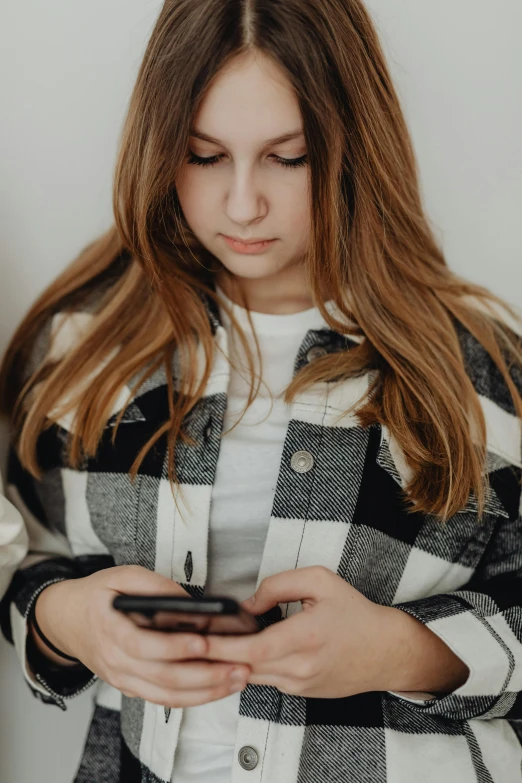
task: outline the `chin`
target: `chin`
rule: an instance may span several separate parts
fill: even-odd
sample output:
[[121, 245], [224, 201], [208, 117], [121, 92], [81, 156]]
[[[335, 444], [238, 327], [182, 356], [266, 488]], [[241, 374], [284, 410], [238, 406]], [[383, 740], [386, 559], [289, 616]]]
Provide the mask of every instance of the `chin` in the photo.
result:
[[247, 257], [243, 260], [220, 260], [224, 267], [232, 274], [239, 278], [250, 279], [261, 279], [277, 275], [282, 270], [280, 266], [268, 261], [262, 256]]

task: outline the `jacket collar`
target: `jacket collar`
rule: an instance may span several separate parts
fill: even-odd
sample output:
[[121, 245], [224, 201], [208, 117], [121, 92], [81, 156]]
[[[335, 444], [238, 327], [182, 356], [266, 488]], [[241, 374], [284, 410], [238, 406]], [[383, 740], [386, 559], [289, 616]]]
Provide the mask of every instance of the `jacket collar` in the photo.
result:
[[[145, 373], [146, 368], [134, 378], [131, 384], [122, 389], [115, 403], [107, 427], [113, 428], [121, 411], [125, 409], [120, 423], [130, 424], [165, 419], [168, 403], [166, 396], [168, 387], [165, 367], [161, 366], [140, 387], [135, 395], [131, 396], [131, 390]], [[509, 466], [520, 466], [519, 439], [515, 432], [511, 438], [506, 437], [506, 415], [492, 402], [481, 398], [487, 429], [487, 459], [486, 472], [490, 474]], [[328, 328], [309, 330], [305, 336], [295, 361], [294, 372], [300, 369], [308, 362], [311, 349], [320, 349], [330, 353], [348, 349], [352, 346], [360, 343], [366, 338], [356, 335], [342, 335]], [[228, 378], [228, 364], [222, 354], [226, 349], [226, 335], [217, 306], [210, 298], [202, 296], [215, 339], [222, 350], [216, 352], [217, 358], [211, 372], [207, 394], [226, 393]], [[74, 343], [93, 317], [92, 313], [76, 312], [56, 315], [50, 328], [57, 333], [57, 339], [53, 341], [53, 356]], [[391, 436], [386, 427], [381, 427], [381, 442], [376, 461], [399, 484], [404, 487], [408, 483], [410, 476], [400, 448]], [[507, 516], [506, 511], [492, 486], [486, 500], [486, 512]], [[64, 429], [70, 431], [72, 427], [72, 413], [57, 422]], [[472, 497], [463, 511], [477, 512], [476, 499]], [[170, 370], [174, 380], [178, 375], [175, 356]], [[205, 358], [201, 355], [200, 360], [202, 365]], [[333, 307], [333, 314], [339, 316]]]
[[[294, 374], [310, 361], [310, 350], [319, 348], [329, 353], [334, 353], [351, 347], [362, 342], [365, 338], [361, 335], [344, 335], [331, 330], [325, 322], [325, 327], [320, 329], [312, 329], [307, 332], [301, 344], [294, 366]], [[165, 367], [162, 366], [140, 386], [128, 405], [121, 419], [121, 423], [132, 423], [156, 418], [160, 413], [147, 404], [147, 397], [152, 392], [167, 386]], [[227, 350], [227, 337], [219, 309], [216, 302], [204, 293], [200, 292], [213, 335], [222, 353]], [[212, 369], [206, 392], [207, 395], [220, 391], [226, 392], [226, 385], [222, 382], [228, 380], [228, 363], [223, 362], [223, 357], [218, 357]], [[139, 380], [146, 372], [145, 367], [119, 395], [107, 425], [111, 428], [116, 422], [119, 414], [129, 399], [130, 389], [138, 384]], [[343, 316], [333, 303], [327, 302], [327, 309], [336, 319], [342, 322]], [[174, 357], [171, 369], [172, 378], [176, 379], [179, 375], [176, 356]], [[204, 367], [204, 358], [202, 350], [199, 356], [201, 373]], [[347, 322], [347, 328], [355, 325]]]

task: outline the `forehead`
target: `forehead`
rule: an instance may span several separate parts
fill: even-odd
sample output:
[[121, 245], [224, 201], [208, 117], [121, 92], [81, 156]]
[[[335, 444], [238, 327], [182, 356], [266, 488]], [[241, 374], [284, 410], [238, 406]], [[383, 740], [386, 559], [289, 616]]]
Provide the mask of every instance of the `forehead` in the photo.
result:
[[207, 92], [193, 123], [193, 129], [228, 144], [248, 144], [259, 145], [282, 135], [302, 130], [302, 119], [297, 98], [287, 77], [280, 67], [262, 54], [256, 53], [237, 58], [218, 74]]

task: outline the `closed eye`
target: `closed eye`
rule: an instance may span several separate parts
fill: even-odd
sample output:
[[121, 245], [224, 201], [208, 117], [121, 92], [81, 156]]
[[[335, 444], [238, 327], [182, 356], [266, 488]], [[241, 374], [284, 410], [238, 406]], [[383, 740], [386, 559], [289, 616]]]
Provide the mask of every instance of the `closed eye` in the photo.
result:
[[[287, 168], [297, 168], [306, 165], [308, 156], [306, 154], [298, 158], [292, 159], [287, 159], [276, 155], [270, 156], [275, 159], [277, 163]], [[205, 167], [216, 165], [220, 160], [221, 156], [217, 155], [210, 157], [200, 157], [191, 152], [188, 159], [189, 164], [197, 165]]]

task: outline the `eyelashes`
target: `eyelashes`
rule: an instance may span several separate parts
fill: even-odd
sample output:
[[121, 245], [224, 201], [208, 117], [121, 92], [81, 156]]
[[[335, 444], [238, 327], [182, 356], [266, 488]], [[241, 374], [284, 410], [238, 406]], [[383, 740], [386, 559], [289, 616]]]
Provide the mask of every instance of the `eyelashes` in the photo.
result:
[[[290, 168], [292, 169], [301, 167], [307, 164], [307, 156], [306, 154], [298, 158], [292, 159], [283, 158], [276, 155], [272, 156], [278, 164], [286, 168]], [[208, 158], [200, 157], [191, 152], [188, 159], [189, 164], [207, 167], [215, 165], [219, 162], [221, 155], [216, 155]]]

